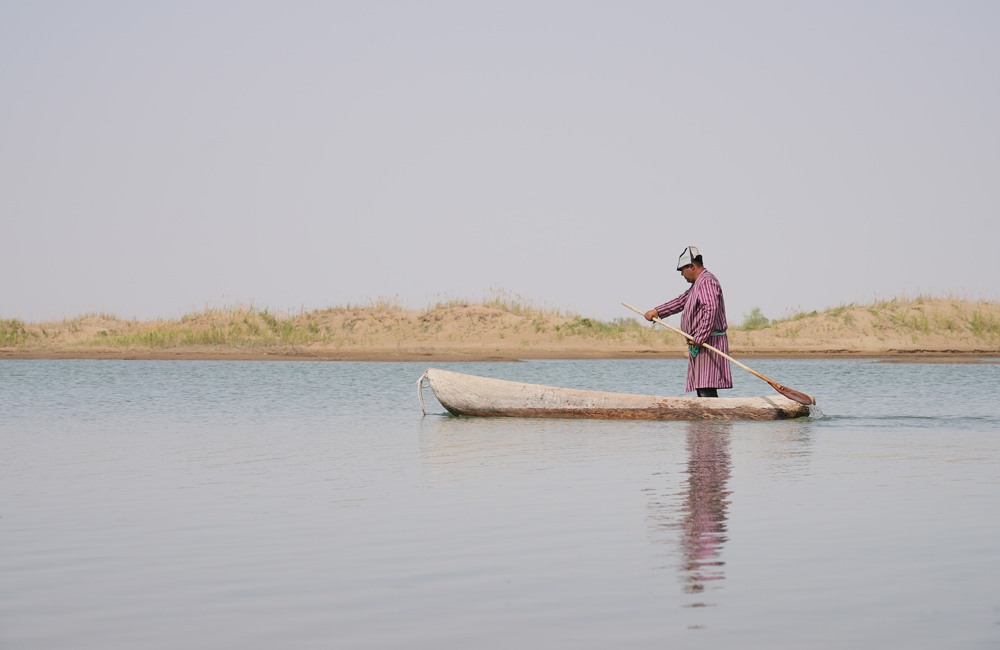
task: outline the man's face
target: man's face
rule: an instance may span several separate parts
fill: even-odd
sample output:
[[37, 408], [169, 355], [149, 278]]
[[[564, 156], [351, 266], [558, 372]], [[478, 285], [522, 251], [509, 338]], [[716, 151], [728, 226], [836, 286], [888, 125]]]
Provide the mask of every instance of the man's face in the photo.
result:
[[693, 284], [697, 278], [696, 266], [692, 264], [688, 264], [680, 269], [680, 272], [683, 276], [688, 282]]

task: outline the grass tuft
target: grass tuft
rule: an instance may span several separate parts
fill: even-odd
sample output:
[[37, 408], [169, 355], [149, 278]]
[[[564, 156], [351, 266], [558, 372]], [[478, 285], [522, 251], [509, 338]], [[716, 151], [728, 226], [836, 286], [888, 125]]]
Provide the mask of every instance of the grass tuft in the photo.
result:
[[748, 314], [744, 314], [744, 322], [737, 328], [746, 331], [759, 330], [767, 327], [770, 325], [771, 321], [765, 317], [759, 307], [753, 307]]
[[15, 347], [20, 346], [27, 342], [31, 337], [27, 331], [23, 322], [18, 319], [0, 319], [0, 347]]
[[974, 311], [970, 320], [969, 328], [973, 335], [979, 338], [995, 338], [1000, 337], [1000, 315], [995, 311], [987, 311], [981, 303]]

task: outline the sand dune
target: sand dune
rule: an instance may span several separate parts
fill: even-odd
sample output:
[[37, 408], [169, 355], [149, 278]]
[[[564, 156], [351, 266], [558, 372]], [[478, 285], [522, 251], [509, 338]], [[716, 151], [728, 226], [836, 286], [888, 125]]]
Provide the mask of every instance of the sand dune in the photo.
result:
[[[352, 307], [337, 307], [300, 314], [282, 314], [250, 307], [211, 309], [175, 320], [134, 321], [103, 314], [43, 323], [26, 323], [16, 320], [0, 320], [0, 358], [88, 358], [243, 359], [264, 358], [313, 359], [460, 360], [551, 358], [633, 358], [685, 356], [685, 344], [678, 335], [628, 317], [609, 322], [499, 300], [476, 303], [454, 301], [417, 311], [386, 302]], [[734, 357], [881, 357], [1000, 356], [1000, 305], [994, 302], [917, 298], [898, 298], [864, 305], [845, 305], [819, 312], [801, 313], [767, 324], [760, 320], [731, 324], [729, 335]]]

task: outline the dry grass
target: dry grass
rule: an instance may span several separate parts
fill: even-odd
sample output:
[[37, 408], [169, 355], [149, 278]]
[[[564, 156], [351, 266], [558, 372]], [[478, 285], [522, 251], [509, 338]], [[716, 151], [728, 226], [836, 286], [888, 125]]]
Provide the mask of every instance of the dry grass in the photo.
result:
[[18, 320], [0, 321], [0, 347], [27, 349], [62, 348], [88, 348], [142, 350], [162, 350], [194, 347], [254, 352], [274, 348], [322, 347], [335, 349], [406, 348], [430, 344], [463, 345], [503, 340], [505, 347], [531, 347], [547, 341], [579, 340], [629, 342], [645, 345], [669, 338], [631, 318], [621, 318], [608, 322], [583, 317], [500, 290], [492, 290], [481, 301], [442, 297], [420, 310], [408, 310], [398, 298], [381, 297], [358, 304], [350, 304], [312, 311], [286, 312], [242, 304], [206, 309], [172, 320], [142, 321], [120, 319], [108, 314], [93, 314], [52, 322], [28, 324]]
[[[142, 351], [195, 349], [200, 350], [246, 352], [308, 348], [342, 351], [387, 350], [487, 350], [514, 354], [519, 350], [684, 350], [682, 338], [632, 317], [605, 321], [568, 313], [501, 290], [493, 290], [479, 301], [441, 297], [419, 310], [407, 309], [396, 296], [310, 311], [285, 312], [243, 304], [200, 310], [177, 319], [149, 321], [124, 320], [103, 312], [46, 323], [28, 323], [15, 319], [0, 320], [0, 348], [28, 351], [88, 349]], [[859, 304], [844, 304], [821, 311], [796, 311], [771, 321], [755, 308], [729, 333], [733, 349], [746, 351], [834, 349], [860, 351], [881, 349], [1000, 350], [1000, 304], [922, 295], [913, 297], [901, 296]]]
[[1000, 348], [1000, 303], [984, 300], [972, 301], [949, 296], [937, 296], [920, 294], [915, 296], [902, 295], [887, 299], [877, 299], [867, 303], [842, 304], [822, 311], [795, 311], [773, 321], [766, 320], [758, 309], [747, 315], [742, 326], [736, 329], [747, 332], [756, 331], [755, 337], [766, 336], [797, 339], [807, 336], [811, 339], [841, 340], [870, 338], [915, 344], [932, 341], [964, 343], [989, 346]]

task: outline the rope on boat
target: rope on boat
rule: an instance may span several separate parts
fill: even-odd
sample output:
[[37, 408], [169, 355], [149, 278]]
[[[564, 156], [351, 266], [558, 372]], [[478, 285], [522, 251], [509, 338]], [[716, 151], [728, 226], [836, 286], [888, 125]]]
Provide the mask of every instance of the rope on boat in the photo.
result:
[[422, 382], [426, 379], [426, 371], [417, 381], [418, 395], [418, 399], [420, 403], [422, 411], [424, 416], [426, 416], [426, 410], [424, 402], [422, 393], [422, 389], [430, 386], [429, 379], [426, 385]]

